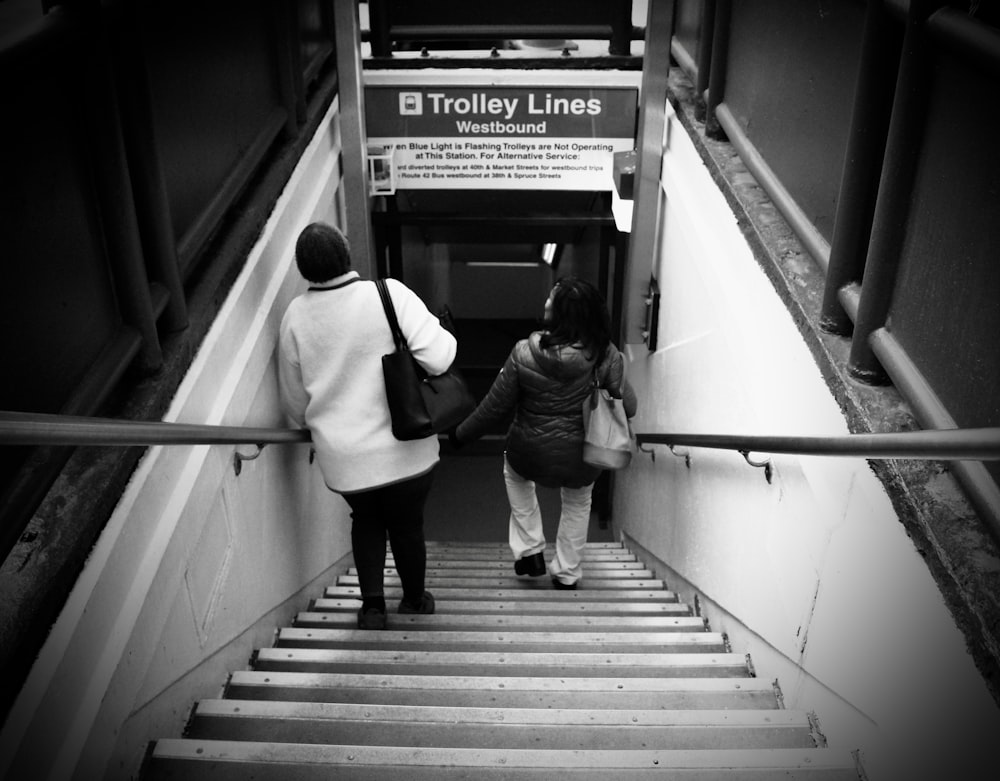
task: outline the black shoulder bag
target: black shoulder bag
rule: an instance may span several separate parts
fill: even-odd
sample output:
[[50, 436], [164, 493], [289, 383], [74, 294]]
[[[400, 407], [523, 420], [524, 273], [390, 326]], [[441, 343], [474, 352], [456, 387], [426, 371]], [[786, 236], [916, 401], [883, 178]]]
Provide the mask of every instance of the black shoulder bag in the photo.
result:
[[475, 409], [475, 402], [464, 380], [454, 368], [435, 376], [429, 375], [413, 357], [400, 328], [393, 304], [384, 280], [377, 280], [376, 283], [395, 343], [396, 351], [382, 356], [382, 365], [393, 434], [398, 440], [405, 441], [419, 439], [447, 431], [462, 422]]

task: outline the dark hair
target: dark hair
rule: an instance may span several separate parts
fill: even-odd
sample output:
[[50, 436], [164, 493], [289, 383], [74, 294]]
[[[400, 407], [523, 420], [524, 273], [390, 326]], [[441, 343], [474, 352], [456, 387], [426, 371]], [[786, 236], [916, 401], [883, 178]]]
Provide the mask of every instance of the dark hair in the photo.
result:
[[552, 293], [552, 301], [550, 313], [542, 323], [544, 330], [540, 343], [543, 348], [566, 345], [580, 344], [597, 363], [601, 362], [611, 340], [610, 315], [604, 298], [592, 284], [576, 278], [565, 278], [557, 281]]
[[295, 248], [295, 258], [299, 271], [304, 278], [311, 282], [320, 282], [332, 279], [345, 273], [351, 268], [350, 247], [348, 240], [338, 228], [325, 223], [315, 222], [303, 229], [297, 240]]

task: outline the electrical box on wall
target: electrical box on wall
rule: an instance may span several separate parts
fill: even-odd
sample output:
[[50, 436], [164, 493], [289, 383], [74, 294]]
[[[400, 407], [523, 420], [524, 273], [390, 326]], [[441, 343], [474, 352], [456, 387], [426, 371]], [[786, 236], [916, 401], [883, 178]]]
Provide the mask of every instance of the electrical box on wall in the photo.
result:
[[369, 190], [371, 195], [391, 195], [396, 193], [396, 180], [394, 162], [394, 151], [392, 147], [387, 148], [381, 147], [369, 147], [368, 154]]

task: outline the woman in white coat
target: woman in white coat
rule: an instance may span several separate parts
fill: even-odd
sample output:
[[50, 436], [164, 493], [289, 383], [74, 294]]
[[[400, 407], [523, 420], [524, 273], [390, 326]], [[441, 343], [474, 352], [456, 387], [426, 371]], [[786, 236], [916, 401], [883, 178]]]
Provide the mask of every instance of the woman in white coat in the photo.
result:
[[[424, 588], [426, 553], [423, 534], [423, 510], [440, 452], [436, 436], [401, 442], [392, 435], [380, 357], [396, 349], [375, 283], [352, 271], [348, 239], [334, 226], [315, 222], [304, 229], [296, 242], [296, 262], [301, 275], [311, 283], [309, 289], [291, 302], [281, 322], [279, 342], [279, 383], [283, 409], [294, 425], [310, 429], [320, 468], [328, 488], [342, 495], [351, 508], [353, 552], [363, 600], [358, 616], [359, 628], [382, 629], [387, 625], [383, 575], [387, 538], [392, 549], [403, 590], [399, 613], [433, 613], [435, 600]], [[402, 331], [414, 357], [431, 375], [447, 371], [456, 354], [456, 341], [414, 292], [395, 279], [386, 280]]]

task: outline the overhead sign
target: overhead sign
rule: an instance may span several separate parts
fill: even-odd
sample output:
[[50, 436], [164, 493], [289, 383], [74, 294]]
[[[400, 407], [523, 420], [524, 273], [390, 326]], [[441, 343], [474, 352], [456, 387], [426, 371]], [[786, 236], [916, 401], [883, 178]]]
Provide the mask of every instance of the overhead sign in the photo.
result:
[[633, 87], [617, 88], [565, 87], [430, 87], [429, 86], [368, 86], [364, 93], [369, 152], [384, 155], [391, 163], [397, 189], [512, 189], [607, 190], [611, 185], [613, 152], [631, 150], [634, 146], [638, 90]]

